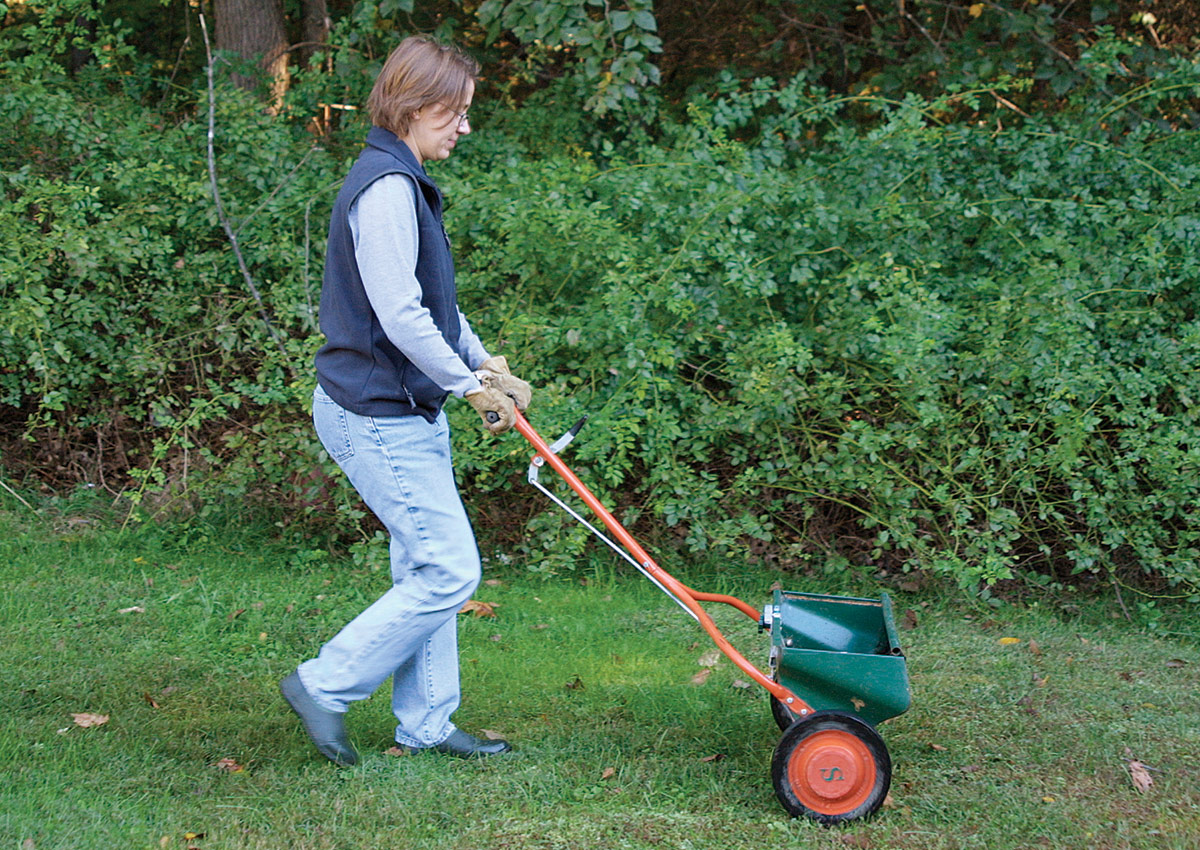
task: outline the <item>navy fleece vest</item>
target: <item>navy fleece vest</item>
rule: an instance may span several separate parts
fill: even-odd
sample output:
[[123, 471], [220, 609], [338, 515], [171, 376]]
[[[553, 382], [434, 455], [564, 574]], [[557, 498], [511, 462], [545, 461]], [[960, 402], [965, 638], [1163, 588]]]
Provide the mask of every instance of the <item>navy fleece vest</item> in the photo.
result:
[[431, 421], [437, 416], [448, 393], [417, 369], [387, 337], [368, 300], [354, 254], [353, 238], [349, 223], [349, 209], [357, 198], [372, 182], [388, 174], [402, 173], [414, 180], [419, 244], [415, 274], [422, 291], [422, 305], [428, 309], [443, 338], [459, 354], [460, 326], [450, 245], [442, 224], [442, 197], [436, 185], [426, 174], [409, 147], [389, 131], [374, 126], [368, 134], [365, 147], [337, 195], [332, 214], [320, 308], [320, 327], [327, 340], [315, 357], [318, 381], [331, 398], [345, 408], [364, 416], [420, 415]]

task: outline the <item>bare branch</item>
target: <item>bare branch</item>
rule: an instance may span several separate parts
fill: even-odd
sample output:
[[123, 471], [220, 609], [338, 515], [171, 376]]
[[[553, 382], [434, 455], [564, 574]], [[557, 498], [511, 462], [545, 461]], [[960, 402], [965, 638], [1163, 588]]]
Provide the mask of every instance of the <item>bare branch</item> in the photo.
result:
[[205, 47], [207, 62], [206, 68], [208, 101], [207, 159], [211, 190], [219, 221], [226, 234], [247, 287], [258, 306], [259, 313], [270, 335], [275, 342], [289, 371], [294, 373], [284, 342], [271, 321], [260, 293], [250, 274], [239, 246], [237, 235], [231, 225], [221, 200], [218, 183], [214, 148], [215, 128], [215, 106], [214, 63], [205, 18], [202, 13], [199, 17]]

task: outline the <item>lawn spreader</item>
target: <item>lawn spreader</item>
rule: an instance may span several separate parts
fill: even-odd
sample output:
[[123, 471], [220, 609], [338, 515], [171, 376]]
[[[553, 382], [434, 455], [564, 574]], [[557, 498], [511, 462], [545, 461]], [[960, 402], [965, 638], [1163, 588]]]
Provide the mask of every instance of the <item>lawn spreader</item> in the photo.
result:
[[[869, 816], [882, 805], [890, 786], [892, 767], [887, 747], [874, 726], [907, 710], [911, 699], [906, 668], [888, 595], [873, 599], [774, 590], [771, 602], [760, 610], [730, 595], [693, 591], [660, 567], [558, 456], [583, 427], [586, 417], [549, 445], [519, 412], [515, 428], [536, 449], [528, 470], [528, 481], [625, 559], [697, 621], [723, 654], [739, 669], [769, 693], [773, 717], [783, 733], [772, 758], [771, 777], [778, 800], [791, 816], [804, 816], [830, 826]], [[727, 641], [703, 607], [702, 603], [728, 604], [754, 620], [771, 637], [766, 672], [760, 670]], [[608, 536], [539, 481], [539, 472], [546, 463], [566, 482], [608, 530]]]

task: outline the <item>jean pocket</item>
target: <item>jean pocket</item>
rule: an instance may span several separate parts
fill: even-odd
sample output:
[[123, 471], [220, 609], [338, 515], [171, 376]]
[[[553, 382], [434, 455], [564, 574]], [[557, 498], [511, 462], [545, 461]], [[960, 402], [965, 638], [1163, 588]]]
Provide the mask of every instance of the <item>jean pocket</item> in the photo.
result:
[[328, 399], [322, 400], [319, 396], [313, 400], [313, 420], [319, 438], [326, 451], [334, 461], [340, 464], [354, 454], [354, 448], [347, 419], [347, 412], [338, 404]]

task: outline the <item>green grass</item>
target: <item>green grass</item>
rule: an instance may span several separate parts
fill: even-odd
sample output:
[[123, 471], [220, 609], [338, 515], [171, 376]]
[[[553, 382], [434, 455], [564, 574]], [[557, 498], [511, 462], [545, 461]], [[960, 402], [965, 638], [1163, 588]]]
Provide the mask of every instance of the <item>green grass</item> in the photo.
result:
[[[496, 604], [496, 618], [460, 617], [465, 703], [455, 719], [469, 731], [494, 730], [511, 738], [517, 752], [491, 761], [463, 762], [431, 756], [389, 757], [392, 727], [386, 690], [351, 711], [348, 726], [364, 759], [354, 769], [338, 770], [317, 757], [276, 691], [276, 682], [384, 588], [384, 575], [300, 554], [238, 524], [145, 529], [120, 536], [100, 518], [63, 510], [36, 516], [15, 504], [0, 521], [0, 850], [8, 848], [512, 848], [1010, 848], [1188, 848], [1200, 845], [1200, 664], [1194, 608], [1155, 608], [1160, 637], [1114, 616], [1115, 600], [1073, 601], [1066, 609], [1046, 598], [991, 610], [934, 591], [894, 593], [900, 618], [912, 609], [917, 625], [903, 632], [914, 696], [913, 709], [880, 727], [896, 765], [890, 802], [874, 820], [834, 830], [787, 819], [773, 796], [768, 767], [778, 735], [761, 689], [734, 687], [738, 673], [724, 661], [702, 686], [690, 682], [710, 644], [692, 621], [645, 581], [608, 563], [549, 581], [528, 575], [514, 565], [490, 572], [477, 597]], [[762, 605], [777, 572], [678, 567], [678, 576], [699, 588], [731, 591]], [[718, 609], [719, 621], [756, 662], [768, 645], [747, 618]], [[784, 585], [802, 590], [875, 594], [877, 588], [855, 581], [790, 577]], [[1126, 770], [1126, 754], [1156, 768], [1149, 793], [1135, 791]], [[107, 724], [84, 730], [73, 723], [76, 711], [109, 715]], [[245, 769], [230, 773], [216, 765], [231, 758]]]

